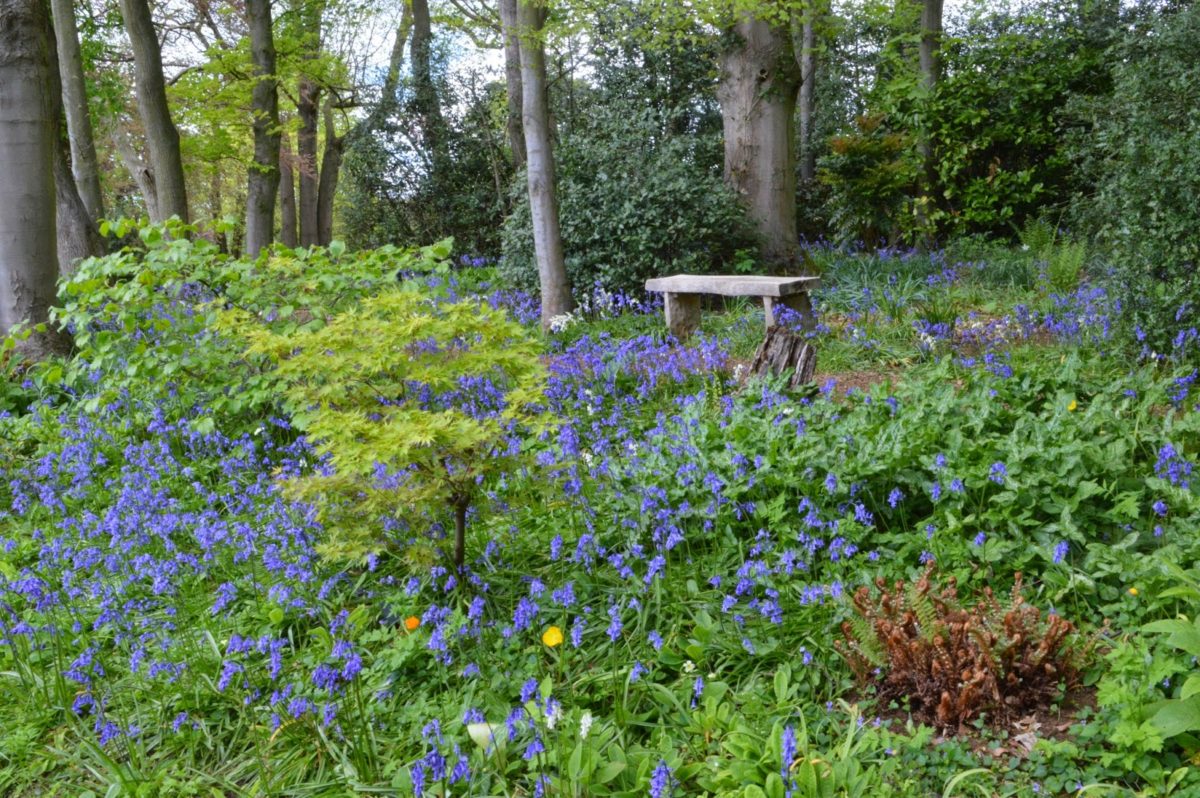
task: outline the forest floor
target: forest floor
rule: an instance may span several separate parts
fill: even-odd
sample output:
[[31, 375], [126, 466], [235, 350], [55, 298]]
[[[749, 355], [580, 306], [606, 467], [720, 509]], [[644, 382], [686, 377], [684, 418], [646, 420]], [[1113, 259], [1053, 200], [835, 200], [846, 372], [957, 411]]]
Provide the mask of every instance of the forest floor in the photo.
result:
[[[331, 557], [316, 510], [285, 499], [279, 485], [311, 472], [319, 456], [260, 385], [261, 372], [212, 334], [211, 297], [189, 276], [213, 272], [210, 253], [196, 251], [138, 307], [135, 282], [77, 276], [78, 296], [96, 292], [81, 325], [99, 340], [71, 360], [8, 375], [0, 390], [0, 794], [15, 796], [672, 795], [686, 797], [1200, 795], [1195, 738], [1163, 727], [1157, 712], [1195, 670], [1194, 659], [1143, 625], [1195, 614], [1200, 503], [1189, 479], [1200, 442], [1191, 370], [1135, 361], [1120, 350], [1109, 300], [1087, 277], [1051, 287], [1032, 258], [997, 250], [989, 257], [823, 254], [818, 380], [794, 395], [774, 383], [734, 379], [762, 337], [762, 310], [746, 302], [705, 314], [702, 332], [684, 345], [665, 337], [660, 307], [596, 292], [576, 320], [551, 337], [536, 331], [534, 298], [493, 285], [490, 269], [452, 271], [431, 294], [437, 301], [479, 296], [526, 322], [548, 372], [545, 401], [554, 426], [521, 442], [522, 466], [480, 474], [481, 494], [468, 515], [466, 567], [458, 572], [444, 558], [449, 519], [436, 503], [357, 521], [380, 533], [378, 549], [357, 559]], [[273, 324], [310, 311], [245, 293], [236, 300]], [[365, 253], [336, 269], [377, 267]]]

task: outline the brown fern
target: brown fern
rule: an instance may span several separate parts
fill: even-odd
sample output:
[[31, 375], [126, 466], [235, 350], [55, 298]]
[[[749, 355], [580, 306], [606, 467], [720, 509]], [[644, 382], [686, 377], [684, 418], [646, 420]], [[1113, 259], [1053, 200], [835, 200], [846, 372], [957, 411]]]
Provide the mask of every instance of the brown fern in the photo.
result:
[[865, 585], [854, 593], [851, 603], [858, 618], [842, 624], [843, 639], [834, 644], [861, 682], [874, 685], [881, 701], [904, 700], [920, 719], [945, 729], [956, 729], [985, 713], [993, 723], [1004, 723], [1028, 711], [1050, 705], [1062, 692], [1079, 686], [1079, 666], [1090, 647], [1082, 642], [1073, 624], [1056, 614], [1044, 615], [1025, 601], [1020, 573], [1007, 600], [1001, 603], [987, 587], [973, 608], [960, 605], [953, 577], [939, 590], [932, 585], [933, 563], [912, 586], [876, 580], [877, 596]]

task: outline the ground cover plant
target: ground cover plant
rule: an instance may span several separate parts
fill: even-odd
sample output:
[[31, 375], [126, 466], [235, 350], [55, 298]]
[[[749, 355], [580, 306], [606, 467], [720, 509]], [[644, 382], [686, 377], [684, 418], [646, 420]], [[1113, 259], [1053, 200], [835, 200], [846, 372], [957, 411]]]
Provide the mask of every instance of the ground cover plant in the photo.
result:
[[[8, 796], [417, 795], [885, 796], [1188, 795], [1200, 790], [1194, 658], [1197, 542], [1195, 371], [1181, 361], [1130, 359], [1115, 333], [1119, 312], [1099, 282], [1047, 273], [1057, 241], [1019, 253], [968, 243], [942, 253], [809, 251], [822, 276], [817, 383], [798, 394], [739, 376], [762, 334], [762, 309], [746, 304], [705, 315], [702, 333], [684, 344], [667, 338], [655, 298], [596, 291], [552, 334], [538, 332], [536, 298], [502, 287], [494, 270], [453, 261], [448, 243], [417, 250], [278, 249], [252, 262], [153, 227], [126, 251], [85, 263], [61, 287], [61, 319], [76, 333], [77, 353], [29, 368], [5, 355], [0, 405], [0, 790]], [[838, 652], [859, 590], [917, 581], [933, 567], [964, 609], [1021, 591], [1018, 613], [1054, 651], [1069, 628], [1078, 645], [1031, 692], [1046, 700], [927, 717], [920, 696], [853, 676], [865, 664]], [[439, 416], [463, 437], [402, 427], [418, 413]], [[400, 435], [422, 473], [385, 459]], [[447, 483], [423, 483], [439, 467]], [[913, 642], [937, 636], [913, 627]]]

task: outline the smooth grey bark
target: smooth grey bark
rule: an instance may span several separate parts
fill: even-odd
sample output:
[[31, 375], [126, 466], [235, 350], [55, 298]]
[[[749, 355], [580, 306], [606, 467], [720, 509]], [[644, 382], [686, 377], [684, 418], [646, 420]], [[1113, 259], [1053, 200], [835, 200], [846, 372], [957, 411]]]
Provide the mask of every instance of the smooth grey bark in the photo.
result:
[[300, 123], [297, 139], [297, 170], [299, 174], [299, 200], [298, 205], [299, 241], [301, 246], [313, 246], [319, 244], [318, 193], [319, 168], [317, 155], [319, 103], [321, 91], [315, 82], [305, 76], [299, 83], [297, 110]]
[[296, 188], [294, 171], [292, 167], [293, 159], [288, 135], [284, 134], [281, 138], [280, 171], [280, 240], [283, 245], [290, 248], [298, 247]]
[[104, 219], [104, 211], [99, 169], [86, 90], [86, 83], [75, 15], [72, 0], [51, 0], [56, 40], [57, 61], [62, 88], [62, 100], [65, 111], [70, 151], [70, 165], [78, 195], [92, 221]]
[[57, 255], [61, 275], [71, 275], [81, 260], [101, 254], [104, 249], [99, 232], [78, 191], [70, 164], [70, 155], [67, 143], [60, 140], [54, 154], [54, 178], [56, 198]]
[[760, 259], [768, 270], [787, 270], [798, 262], [798, 241], [796, 223], [795, 112], [801, 77], [790, 30], [743, 13], [730, 30], [735, 44], [721, 55], [718, 94], [723, 119], [725, 180], [742, 198], [760, 237]]
[[516, 22], [520, 45], [522, 89], [522, 116], [527, 156], [526, 171], [541, 297], [541, 320], [543, 327], [548, 327], [551, 319], [571, 311], [574, 306], [569, 279], [566, 273], [557, 198], [555, 167], [548, 101], [543, 29], [547, 14], [545, 6], [534, 0], [520, 0]]
[[[39, 0], [0, 0], [0, 162], [5, 165], [4, 179], [0, 183], [0, 336], [21, 322], [36, 324], [47, 322], [56, 294], [56, 282], [58, 275], [54, 167], [59, 106], [51, 77], [52, 59], [56, 58], [47, 36], [47, 7]], [[21, 343], [22, 354], [39, 359], [62, 349], [62, 337], [53, 333], [36, 334]]]
[[940, 46], [943, 27], [943, 0], [923, 0], [920, 19], [921, 40], [919, 50], [919, 63], [923, 84], [927, 90], [934, 90], [940, 78], [941, 65], [940, 60]]
[[813, 140], [813, 123], [815, 116], [815, 83], [818, 64], [817, 39], [817, 30], [824, 4], [823, 0], [808, 4], [802, 26], [800, 63], [801, 81], [798, 100], [799, 144], [800, 153], [799, 164], [800, 180], [810, 184], [816, 178], [816, 151]]
[[[50, 57], [48, 82], [55, 124], [54, 169], [58, 261], [60, 274], [71, 274], [80, 260], [100, 254], [102, 246], [97, 226], [80, 195], [71, 166], [71, 149], [67, 135], [68, 123], [64, 113], [64, 89], [57, 57]], [[61, 53], [51, 18], [47, 15], [44, 21], [46, 40], [52, 53]]]
[[318, 187], [318, 243], [322, 246], [328, 246], [332, 239], [334, 201], [337, 183], [339, 178], [345, 138], [336, 136], [332, 103], [327, 101], [324, 108], [325, 141]]
[[255, 76], [252, 100], [254, 156], [248, 172], [246, 211], [245, 253], [249, 257], [255, 257], [274, 240], [275, 205], [280, 179], [280, 151], [281, 139], [276, 76], [276, 54], [272, 29], [271, 0], [247, 0], [245, 4]]
[[153, 169], [135, 149], [126, 132], [115, 129], [112, 136], [112, 140], [123, 163], [137, 184], [146, 204], [147, 213], [151, 220], [159, 220], [164, 218], [159, 209], [155, 177]]
[[163, 75], [160, 45], [147, 0], [120, 0], [121, 12], [130, 41], [135, 63], [135, 87], [138, 107], [146, 133], [147, 150], [154, 173], [157, 197], [158, 222], [175, 215], [185, 222], [189, 220], [186, 184], [180, 149], [180, 136], [170, 116]]
[[526, 164], [526, 146], [522, 118], [522, 95], [520, 47], [516, 21], [518, 0], [499, 0], [499, 14], [501, 22], [504, 46], [506, 93], [506, 133], [514, 167], [519, 172]]

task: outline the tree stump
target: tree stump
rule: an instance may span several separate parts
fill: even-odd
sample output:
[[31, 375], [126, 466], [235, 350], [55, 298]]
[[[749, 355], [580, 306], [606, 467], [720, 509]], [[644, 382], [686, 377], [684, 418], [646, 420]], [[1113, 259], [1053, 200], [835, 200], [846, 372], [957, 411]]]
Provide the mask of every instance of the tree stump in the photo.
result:
[[800, 334], [793, 332], [782, 326], [773, 326], [768, 329], [765, 339], [758, 349], [750, 367], [750, 374], [761, 376], [769, 374], [782, 375], [791, 374], [788, 383], [788, 389], [796, 389], [812, 380], [815, 372], [816, 362], [816, 348]]

